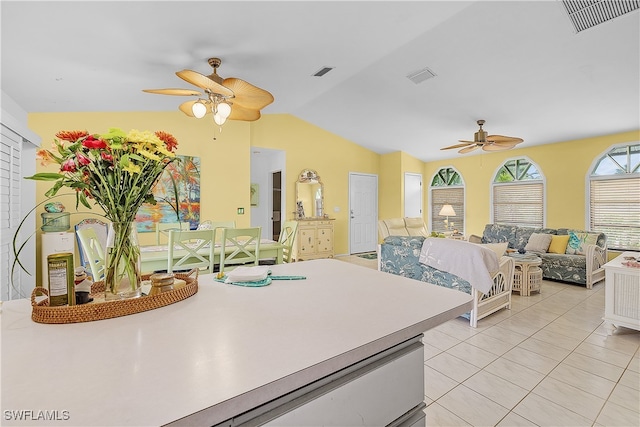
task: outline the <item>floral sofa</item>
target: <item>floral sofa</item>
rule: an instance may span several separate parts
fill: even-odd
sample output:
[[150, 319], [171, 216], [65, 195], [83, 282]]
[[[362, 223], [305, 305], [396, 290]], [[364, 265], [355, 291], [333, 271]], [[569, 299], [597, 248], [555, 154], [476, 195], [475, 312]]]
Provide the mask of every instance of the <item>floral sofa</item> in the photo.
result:
[[471, 327], [477, 327], [477, 321], [503, 308], [511, 308], [511, 295], [514, 273], [514, 259], [504, 256], [499, 259], [499, 270], [492, 275], [493, 285], [490, 291], [486, 295], [474, 289], [469, 282], [453, 274], [420, 263], [420, 253], [425, 240], [425, 236], [391, 236], [385, 238], [378, 248], [378, 269], [383, 272], [395, 274], [463, 292], [473, 296], [473, 310], [465, 316], [469, 318]]
[[[604, 270], [602, 266], [607, 261], [606, 236], [602, 233], [592, 233], [598, 235], [595, 244], [586, 244], [579, 253], [566, 253], [570, 251], [563, 253], [552, 253], [536, 251], [542, 262], [540, 267], [543, 273], [543, 278], [585, 285], [589, 289], [596, 283], [604, 279]], [[586, 231], [561, 228], [557, 229], [525, 227], [495, 224], [487, 224], [481, 237], [471, 235], [468, 241], [486, 243], [507, 242], [510, 249], [518, 250], [526, 247], [533, 233], [557, 235], [562, 236], [579, 234], [584, 235], [590, 233]]]

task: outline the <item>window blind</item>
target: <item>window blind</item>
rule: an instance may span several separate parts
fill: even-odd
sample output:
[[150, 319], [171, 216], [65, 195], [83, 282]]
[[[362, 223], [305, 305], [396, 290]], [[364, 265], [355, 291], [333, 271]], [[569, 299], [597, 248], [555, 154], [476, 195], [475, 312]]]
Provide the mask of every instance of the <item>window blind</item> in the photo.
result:
[[14, 235], [21, 220], [21, 214], [20, 210], [21, 204], [20, 196], [21, 180], [21, 156], [22, 138], [16, 133], [2, 124], [0, 140], [0, 300], [9, 300], [20, 295], [15, 295], [21, 287], [19, 274], [15, 274], [14, 280], [15, 288], [11, 287], [11, 268], [14, 260], [12, 245]]
[[439, 187], [431, 189], [431, 231], [442, 233], [446, 231], [452, 231], [446, 229], [444, 221], [446, 217], [440, 216], [439, 213], [443, 205], [450, 204], [456, 213], [456, 217], [449, 217], [449, 221], [453, 223], [453, 227], [461, 232], [464, 232], [464, 187]]
[[607, 245], [610, 249], [633, 250], [640, 251], [640, 177], [599, 180], [593, 178], [590, 183], [590, 230], [604, 233], [607, 237]]
[[519, 182], [506, 184], [500, 183], [493, 184], [493, 215], [492, 222], [498, 224], [523, 226], [528, 227], [543, 227], [544, 221], [544, 213], [543, 182]]

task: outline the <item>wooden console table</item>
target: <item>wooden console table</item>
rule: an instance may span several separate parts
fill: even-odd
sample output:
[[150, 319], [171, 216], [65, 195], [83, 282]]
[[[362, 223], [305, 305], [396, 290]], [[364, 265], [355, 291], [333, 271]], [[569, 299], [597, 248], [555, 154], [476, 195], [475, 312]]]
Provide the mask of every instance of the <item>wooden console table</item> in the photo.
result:
[[605, 315], [603, 319], [605, 322], [605, 327], [609, 335], [619, 326], [640, 330], [640, 268], [626, 266], [622, 263], [629, 261], [624, 258], [627, 257], [640, 258], [640, 252], [625, 252], [612, 260], [604, 264], [605, 274]]
[[298, 223], [298, 228], [295, 243], [295, 257], [296, 261], [328, 258], [333, 258], [334, 254], [334, 219], [324, 218], [319, 218], [315, 219], [297, 219]]

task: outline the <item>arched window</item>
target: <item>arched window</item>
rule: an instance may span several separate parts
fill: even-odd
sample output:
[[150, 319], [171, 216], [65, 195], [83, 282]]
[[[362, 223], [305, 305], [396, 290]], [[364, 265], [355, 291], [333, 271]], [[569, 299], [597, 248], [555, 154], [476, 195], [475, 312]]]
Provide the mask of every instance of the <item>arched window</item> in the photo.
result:
[[492, 222], [498, 224], [524, 226], [540, 228], [544, 226], [544, 180], [537, 166], [525, 157], [506, 161], [497, 171], [492, 184]]
[[[450, 232], [455, 229], [464, 234], [465, 219], [464, 203], [464, 183], [459, 173], [451, 167], [441, 169], [436, 173], [431, 181], [430, 190], [431, 195], [430, 198], [431, 203], [430, 216], [430, 230], [438, 233]], [[451, 205], [456, 216], [439, 215], [444, 205]]]
[[589, 199], [587, 203], [589, 226], [590, 230], [604, 233], [607, 237], [607, 246], [612, 249], [640, 251], [640, 143], [619, 146], [612, 149], [595, 161], [589, 177]]

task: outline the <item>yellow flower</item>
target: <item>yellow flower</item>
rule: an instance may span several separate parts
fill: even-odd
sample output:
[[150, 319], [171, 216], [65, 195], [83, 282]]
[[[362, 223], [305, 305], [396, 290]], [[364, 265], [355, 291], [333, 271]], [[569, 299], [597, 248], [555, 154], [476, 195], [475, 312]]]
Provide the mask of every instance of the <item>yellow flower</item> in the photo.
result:
[[141, 144], [148, 144], [159, 145], [164, 143], [152, 132], [148, 131], [140, 131], [136, 129], [132, 129], [127, 135], [126, 138], [129, 142]]
[[159, 156], [153, 153], [152, 153], [145, 149], [142, 148], [137, 150], [137, 153], [151, 160], [156, 161], [160, 161], [161, 159]]
[[141, 169], [139, 166], [134, 163], [130, 161], [125, 165], [123, 166], [123, 170], [127, 172], [132, 175], [140, 173]]

